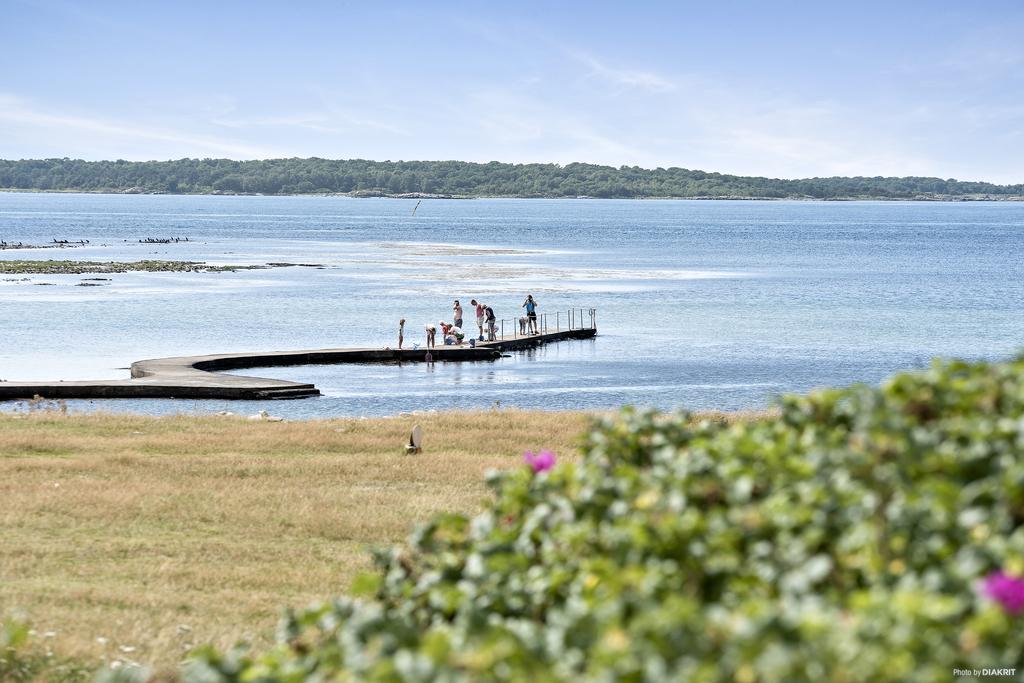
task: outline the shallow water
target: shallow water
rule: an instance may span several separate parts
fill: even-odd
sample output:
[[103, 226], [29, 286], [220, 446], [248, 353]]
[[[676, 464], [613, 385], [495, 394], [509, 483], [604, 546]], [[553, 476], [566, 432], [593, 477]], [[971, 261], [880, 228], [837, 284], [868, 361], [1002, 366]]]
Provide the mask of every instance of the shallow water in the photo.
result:
[[[324, 397], [276, 403], [209, 401], [72, 401], [71, 408], [161, 413], [268, 410], [289, 417], [390, 414], [415, 410], [509, 406], [550, 409], [615, 407], [627, 403], [676, 409], [763, 407], [779, 393], [861, 381], [873, 383], [900, 369], [923, 366], [933, 355], [1002, 359], [1024, 347], [1024, 203], [942, 203], [545, 200], [429, 200], [412, 215], [413, 201], [311, 197], [218, 197], [0, 193], [0, 240], [31, 243], [88, 239], [91, 245], [77, 249], [0, 251], [0, 259], [133, 260], [151, 258], [246, 264], [285, 262], [323, 265], [223, 273], [124, 273], [93, 287], [76, 286], [89, 276], [4, 276], [0, 284], [0, 379], [117, 379], [133, 360], [171, 355], [395, 344], [398, 318], [407, 318], [407, 344], [420, 343], [425, 322], [451, 318], [451, 299], [484, 298], [502, 318], [518, 316], [526, 293], [533, 292], [543, 312], [595, 306], [600, 334], [596, 340], [565, 342], [486, 363], [292, 367], [245, 371], [249, 374], [317, 383]], [[138, 239], [188, 235], [189, 243], [149, 246]]]

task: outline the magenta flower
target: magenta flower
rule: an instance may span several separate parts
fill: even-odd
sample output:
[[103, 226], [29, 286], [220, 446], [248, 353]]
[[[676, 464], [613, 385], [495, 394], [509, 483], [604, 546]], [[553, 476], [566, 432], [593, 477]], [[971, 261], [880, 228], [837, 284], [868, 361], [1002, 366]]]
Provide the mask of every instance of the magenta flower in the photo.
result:
[[543, 450], [538, 453], [528, 452], [524, 452], [524, 459], [529, 466], [533, 469], [534, 473], [539, 473], [549, 470], [555, 465], [556, 457], [555, 453], [549, 450]]
[[989, 597], [1002, 605], [1009, 614], [1016, 615], [1024, 611], [1024, 578], [1011, 576], [1001, 571], [988, 575], [984, 583], [984, 592]]

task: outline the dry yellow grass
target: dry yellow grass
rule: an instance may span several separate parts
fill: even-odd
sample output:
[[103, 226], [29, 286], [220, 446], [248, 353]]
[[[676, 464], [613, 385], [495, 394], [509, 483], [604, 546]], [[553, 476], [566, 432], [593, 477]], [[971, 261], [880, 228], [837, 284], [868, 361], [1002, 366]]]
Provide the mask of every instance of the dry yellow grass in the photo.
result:
[[[39, 633], [53, 632], [46, 642], [56, 655], [93, 663], [120, 659], [170, 666], [194, 645], [210, 642], [224, 647], [244, 638], [260, 645], [269, 639], [280, 608], [345, 593], [355, 575], [370, 567], [369, 548], [403, 541], [414, 525], [440, 510], [473, 512], [486, 497], [483, 476], [487, 469], [520, 465], [522, 451], [550, 447], [564, 457], [572, 456], [589, 418], [583, 413], [487, 411], [376, 419], [351, 419], [272, 423], [225, 417], [64, 416], [50, 412], [0, 418], [0, 613], [17, 608], [27, 613]], [[401, 450], [414, 422], [423, 425], [425, 453], [407, 457]], [[734, 420], [735, 414], [708, 414], [715, 419]]]
[[[224, 417], [59, 416], [52, 413], [0, 418], [0, 611], [20, 607], [40, 632], [56, 632], [47, 642], [57, 654], [98, 661], [105, 657], [170, 665], [195, 643], [211, 642], [226, 646], [244, 637], [260, 643], [270, 636], [280, 608], [346, 592], [354, 575], [370, 566], [368, 548], [402, 541], [415, 523], [440, 510], [474, 511], [487, 494], [481, 482], [486, 469], [519, 465], [523, 449], [548, 447], [571, 454], [587, 420], [583, 414], [494, 411], [427, 415], [405, 418], [267, 423]], [[417, 456], [404, 456], [401, 448], [414, 422], [424, 428], [425, 452]]]

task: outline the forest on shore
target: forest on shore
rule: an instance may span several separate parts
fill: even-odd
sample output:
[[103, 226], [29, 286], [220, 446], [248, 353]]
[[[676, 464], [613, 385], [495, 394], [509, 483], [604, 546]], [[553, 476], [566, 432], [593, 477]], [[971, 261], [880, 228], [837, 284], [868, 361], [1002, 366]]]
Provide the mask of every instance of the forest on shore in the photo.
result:
[[478, 163], [458, 161], [382, 161], [297, 158], [241, 161], [225, 159], [184, 159], [165, 161], [91, 161], [65, 158], [30, 160], [0, 160], [0, 189], [32, 191], [69, 191], [131, 193], [226, 194], [350, 194], [356, 196], [433, 195], [467, 197], [732, 198], [853, 199], [1024, 199], [1024, 184], [1004, 185], [927, 177], [831, 177], [795, 179], [737, 176], [675, 167], [648, 169], [632, 166], [615, 167], [581, 163], [549, 164]]

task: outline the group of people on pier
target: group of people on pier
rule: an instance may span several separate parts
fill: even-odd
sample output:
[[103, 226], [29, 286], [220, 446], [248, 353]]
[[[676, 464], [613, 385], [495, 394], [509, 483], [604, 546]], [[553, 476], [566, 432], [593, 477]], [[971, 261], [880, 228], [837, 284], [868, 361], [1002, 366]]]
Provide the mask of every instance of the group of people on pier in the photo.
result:
[[[453, 320], [451, 324], [441, 320], [437, 325], [430, 323], [425, 324], [427, 348], [435, 348], [437, 331], [440, 327], [442, 334], [442, 344], [447, 345], [460, 345], [465, 343], [466, 337], [463, 326], [464, 318], [464, 310], [459, 300], [455, 299], [452, 310]], [[497, 319], [492, 307], [473, 298], [470, 302], [471, 311], [475, 313], [478, 335], [475, 339], [470, 338], [470, 344], [475, 346], [475, 342], [497, 341]], [[525, 315], [519, 318], [520, 334], [539, 334], [537, 319], [537, 302], [530, 293], [521, 307], [525, 309]], [[403, 348], [405, 319], [401, 319], [399, 327], [398, 350]]]

